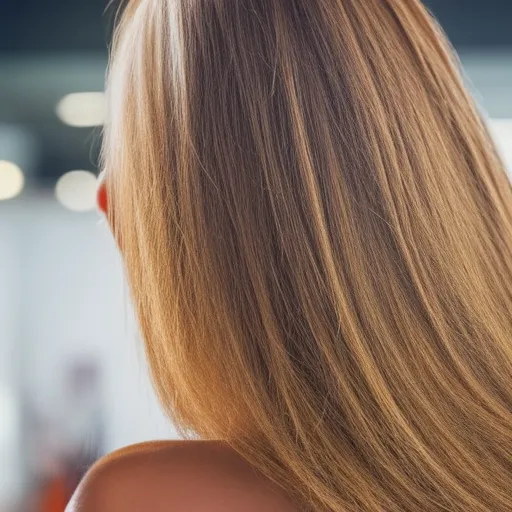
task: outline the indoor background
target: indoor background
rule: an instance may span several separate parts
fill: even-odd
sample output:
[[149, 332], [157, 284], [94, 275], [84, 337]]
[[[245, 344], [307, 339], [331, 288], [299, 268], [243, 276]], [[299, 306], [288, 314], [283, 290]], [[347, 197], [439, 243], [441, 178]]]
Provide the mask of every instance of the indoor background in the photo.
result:
[[[0, 512], [60, 512], [82, 473], [102, 454], [128, 444], [150, 439], [175, 437], [175, 432], [160, 413], [151, 388], [119, 258], [105, 224], [95, 210], [94, 198], [98, 151], [105, 108], [103, 92], [112, 11], [105, 11], [107, 0], [0, 0]], [[512, 171], [512, 0], [429, 0], [428, 5], [437, 16], [460, 55], [469, 84]]]

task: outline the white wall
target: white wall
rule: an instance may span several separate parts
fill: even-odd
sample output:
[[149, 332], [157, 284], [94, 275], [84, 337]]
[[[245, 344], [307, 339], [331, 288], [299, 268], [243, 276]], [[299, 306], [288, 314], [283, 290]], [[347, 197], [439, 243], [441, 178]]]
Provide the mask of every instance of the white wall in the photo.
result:
[[[158, 438], [172, 438], [177, 435], [165, 417], [161, 414], [149, 382], [142, 348], [129, 304], [128, 292], [115, 246], [106, 226], [96, 213], [73, 213], [64, 209], [50, 196], [26, 196], [0, 204], [0, 384], [16, 395], [21, 387], [40, 408], [51, 408], [55, 398], [62, 390], [62, 368], [74, 356], [97, 355], [102, 362], [104, 373], [104, 397], [106, 428], [106, 447], [108, 451], [136, 442]], [[9, 449], [0, 447], [0, 504], [9, 489], [12, 494], [20, 481], [21, 469], [13, 471], [20, 457], [15, 440], [11, 435]]]
[[18, 324], [17, 320], [20, 295], [17, 285], [17, 279], [21, 272], [17, 249], [17, 234], [14, 226], [3, 213], [4, 209], [0, 208], [0, 502], [14, 499], [21, 489], [23, 481], [21, 461], [19, 455], [20, 444], [19, 405], [17, 400], [18, 380], [17, 333]]
[[148, 437], [165, 434], [165, 430], [159, 430], [162, 424], [147, 378], [143, 352], [129, 305], [128, 289], [124, 282], [122, 270], [115, 246], [106, 226], [96, 213], [86, 214], [72, 213], [63, 209], [51, 198], [39, 200], [30, 214], [25, 216], [26, 236], [23, 242], [28, 271], [25, 276], [25, 293], [27, 312], [30, 318], [25, 334], [28, 348], [25, 355], [25, 375], [29, 376], [35, 391], [44, 389], [58, 366], [75, 354], [97, 352], [105, 363], [108, 413], [108, 446], [112, 449]]

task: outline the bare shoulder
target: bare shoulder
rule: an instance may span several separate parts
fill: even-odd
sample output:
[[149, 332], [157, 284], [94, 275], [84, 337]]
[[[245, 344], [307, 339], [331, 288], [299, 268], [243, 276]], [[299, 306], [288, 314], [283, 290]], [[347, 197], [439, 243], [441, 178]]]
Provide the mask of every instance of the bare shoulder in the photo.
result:
[[227, 445], [221, 442], [191, 441], [155, 442], [131, 446], [110, 454], [101, 460], [88, 472], [65, 512], [141, 512], [149, 510], [156, 512], [172, 512], [186, 510], [190, 512], [292, 512], [296, 510], [285, 495], [262, 476]]

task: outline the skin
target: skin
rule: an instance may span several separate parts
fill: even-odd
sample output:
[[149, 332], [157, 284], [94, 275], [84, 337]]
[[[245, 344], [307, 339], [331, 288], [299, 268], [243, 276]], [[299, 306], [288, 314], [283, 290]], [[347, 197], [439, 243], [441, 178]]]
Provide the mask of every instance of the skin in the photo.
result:
[[[225, 443], [218, 441], [168, 441], [145, 443], [124, 448], [105, 457], [92, 467], [83, 480], [68, 506], [65, 512], [298, 512], [296, 508], [283, 491], [258, 472]], [[108, 199], [104, 180], [100, 179], [97, 197], [98, 208], [106, 215], [108, 207]]]
[[90, 470], [80, 485], [65, 512], [207, 512], [292, 512], [297, 510], [283, 493], [255, 470], [224, 443], [212, 441], [173, 441], [146, 443], [125, 448], [105, 457]]

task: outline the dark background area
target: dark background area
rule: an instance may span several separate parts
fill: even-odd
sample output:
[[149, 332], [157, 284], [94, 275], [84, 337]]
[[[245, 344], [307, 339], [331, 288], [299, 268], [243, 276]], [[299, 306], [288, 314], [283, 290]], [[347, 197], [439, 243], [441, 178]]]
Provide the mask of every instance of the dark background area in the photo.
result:
[[[105, 52], [105, 43], [107, 38], [110, 14], [105, 14], [107, 0], [2, 0], [0, 11], [0, 52], [6, 54], [91, 51], [96, 52]], [[426, 4], [438, 18], [456, 47], [489, 47], [512, 46], [512, 2], [508, 0], [428, 0]]]

